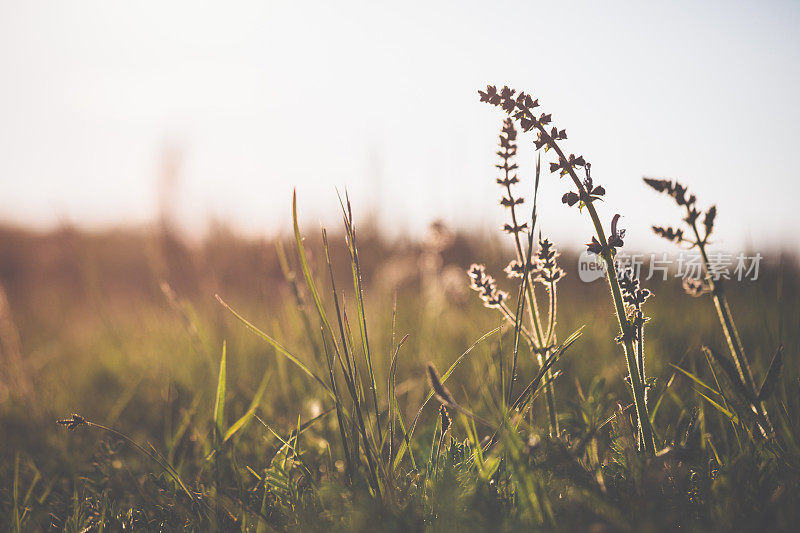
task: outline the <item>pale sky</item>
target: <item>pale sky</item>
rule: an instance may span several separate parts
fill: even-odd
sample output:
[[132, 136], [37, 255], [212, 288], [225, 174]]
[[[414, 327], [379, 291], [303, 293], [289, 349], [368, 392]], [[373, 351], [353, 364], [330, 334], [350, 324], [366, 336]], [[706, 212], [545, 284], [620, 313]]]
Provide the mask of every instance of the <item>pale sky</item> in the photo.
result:
[[[648, 250], [661, 245], [648, 226], [678, 220], [677, 208], [642, 185], [641, 175], [677, 178], [689, 184], [702, 202], [719, 204], [717, 245], [724, 249], [784, 247], [797, 249], [800, 239], [796, 205], [800, 135], [800, 2], [787, 2], [350, 2], [53, 1], [0, 1], [0, 221], [46, 228], [66, 222], [89, 228], [147, 222], [158, 216], [158, 165], [165, 146], [178, 146], [182, 163], [175, 194], [176, 218], [189, 233], [202, 234], [210, 218], [222, 220], [252, 235], [290, 230], [291, 191], [296, 186], [304, 222], [338, 225], [336, 188], [349, 190], [358, 216], [375, 207], [384, 230], [418, 233], [435, 217], [465, 228], [488, 231], [504, 220], [493, 168], [501, 112], [478, 101], [477, 90], [490, 83], [531, 91], [569, 136], [564, 148], [592, 161], [594, 178], [609, 191], [602, 216], [621, 212], [631, 246]], [[559, 203], [569, 184], [546, 173], [541, 192], [541, 227], [565, 246], [587, 242], [591, 230], [583, 216]], [[531, 138], [523, 137], [520, 164], [525, 187], [531, 187], [534, 158]]]

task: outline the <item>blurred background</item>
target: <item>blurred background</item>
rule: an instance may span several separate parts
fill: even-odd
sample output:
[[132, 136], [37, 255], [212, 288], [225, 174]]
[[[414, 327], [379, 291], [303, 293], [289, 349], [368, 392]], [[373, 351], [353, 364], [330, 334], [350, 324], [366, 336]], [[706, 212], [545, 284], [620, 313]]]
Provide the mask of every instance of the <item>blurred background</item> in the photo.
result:
[[[631, 247], [648, 251], [665, 246], [649, 232], [649, 224], [674, 219], [672, 206], [643, 189], [641, 175], [667, 177], [687, 182], [703, 202], [720, 204], [717, 244], [732, 252], [748, 247], [795, 250], [800, 243], [791, 195], [797, 175], [794, 153], [800, 136], [800, 108], [794, 101], [800, 89], [800, 6], [795, 2], [676, 2], [662, 5], [633, 2], [405, 2], [401, 4], [342, 1], [239, 1], [222, 5], [209, 2], [1, 2], [0, 29], [0, 221], [45, 231], [65, 225], [89, 230], [147, 225], [167, 213], [181, 234], [198, 240], [215, 220], [249, 236], [269, 235], [289, 228], [291, 190], [297, 188], [304, 220], [313, 226], [338, 222], [335, 188], [349, 190], [359, 215], [372, 214], [382, 233], [420, 237], [433, 219], [470, 231], [493, 232], [505, 214], [488, 199], [497, 197], [493, 165], [500, 112], [478, 102], [477, 91], [490, 82], [532, 92], [570, 137], [566, 147], [593, 163], [593, 175], [609, 192], [606, 215], [622, 212]], [[563, 246], [576, 246], [588, 240], [586, 222], [558, 202], [565, 185], [549, 177], [543, 183], [542, 228]], [[522, 140], [521, 176], [529, 188], [535, 162], [530, 139]]]

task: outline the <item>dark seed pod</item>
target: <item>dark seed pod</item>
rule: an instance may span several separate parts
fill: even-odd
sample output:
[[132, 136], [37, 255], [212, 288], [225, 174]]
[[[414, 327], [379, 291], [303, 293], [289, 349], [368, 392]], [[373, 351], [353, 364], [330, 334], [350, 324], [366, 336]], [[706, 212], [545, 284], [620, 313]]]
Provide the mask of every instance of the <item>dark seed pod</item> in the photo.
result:
[[438, 400], [443, 404], [448, 405], [455, 405], [455, 402], [451, 394], [443, 384], [439, 376], [438, 372], [433, 364], [429, 362], [427, 366], [428, 377], [433, 391]]
[[85, 418], [80, 415], [73, 413], [69, 419], [59, 420], [58, 419], [57, 424], [64, 426], [69, 430], [73, 430], [82, 425], [86, 424]]
[[443, 437], [450, 428], [452, 421], [446, 409], [444, 404], [441, 404], [439, 410], [441, 425], [441, 433]]
[[663, 179], [643, 178], [644, 182], [648, 185], [655, 190], [659, 192], [663, 192], [671, 190], [671, 182], [667, 180]]
[[715, 205], [712, 205], [707, 211], [704, 218], [703, 222], [705, 229], [705, 234], [706, 238], [712, 233], [714, 225], [715, 218], [717, 213]]
[[679, 243], [683, 240], [683, 230], [679, 229], [675, 229], [671, 227], [652, 226], [654, 233], [667, 240]]
[[696, 297], [701, 296], [710, 292], [710, 287], [705, 281], [696, 279], [687, 278], [683, 280], [683, 288], [686, 293], [691, 296]]

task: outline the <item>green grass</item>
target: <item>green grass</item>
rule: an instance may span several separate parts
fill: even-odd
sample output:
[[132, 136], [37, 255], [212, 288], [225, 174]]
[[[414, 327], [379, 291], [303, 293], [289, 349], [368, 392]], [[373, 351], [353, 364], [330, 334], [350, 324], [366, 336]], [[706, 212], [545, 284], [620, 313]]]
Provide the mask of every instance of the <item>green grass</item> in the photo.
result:
[[[379, 415], [376, 422], [367, 366], [356, 331], [345, 332], [361, 382], [354, 395], [364, 409], [365, 433], [376, 451], [375, 477], [371, 474], [351, 396], [342, 396], [344, 431], [353, 464], [348, 469], [335, 399], [311, 374], [326, 383], [325, 350], [333, 351], [333, 343], [322, 341], [322, 322], [308, 287], [299, 282], [300, 306], [288, 283], [278, 280], [269, 295], [232, 292], [229, 303], [273, 340], [267, 343], [201, 290], [171, 305], [156, 293], [123, 307], [111, 291], [100, 304], [75, 299], [73, 320], [63, 322], [69, 333], [44, 331], [49, 321], [19, 323], [24, 348], [39, 365], [33, 375], [36, 395], [27, 399], [7, 396], [2, 405], [2, 510], [6, 527], [34, 530], [50, 526], [77, 531], [89, 526], [113, 530], [125, 523], [148, 527], [262, 530], [368, 529], [379, 520], [388, 529], [476, 530], [540, 525], [568, 530], [592, 527], [710, 530], [790, 528], [797, 510], [796, 450], [786, 450], [791, 468], [726, 414], [716, 381], [700, 347], [726, 348], [710, 301], [686, 297], [674, 282], [656, 284], [650, 314], [648, 372], [659, 379], [650, 401], [659, 450], [671, 444], [673, 451], [651, 460], [638, 453], [631, 418], [614, 413], [631, 403], [614, 337], [615, 324], [600, 284], [585, 286], [568, 276], [561, 286], [562, 302], [581, 300], [580, 306], [562, 305], [558, 328], [565, 333], [586, 324], [581, 336], [555, 363], [561, 375], [554, 381], [564, 439], [550, 439], [545, 398], [536, 394], [529, 416], [514, 420], [502, 417], [498, 353], [510, 361], [515, 327], [499, 330], [497, 317], [471, 299], [453, 293], [439, 309], [432, 310], [421, 283], [400, 285], [393, 313], [393, 287], [382, 287], [381, 264], [361, 264], [367, 269], [364, 305], [370, 336]], [[768, 267], [761, 281], [734, 287], [728, 292], [755, 374], [764, 376], [780, 331], [787, 357], [772, 402], [788, 415], [777, 418], [793, 435], [798, 425], [797, 319], [796, 269], [786, 266], [779, 299], [777, 271]], [[467, 411], [498, 425], [498, 444], [484, 452], [479, 445], [492, 429], [449, 407], [452, 424], [442, 437], [441, 420], [424, 372], [428, 360], [443, 371], [442, 378], [453, 399]], [[327, 317], [334, 306], [325, 280], [326, 262], [317, 252], [310, 266]], [[126, 437], [83, 424], [69, 432], [54, 423], [73, 411]], [[518, 378], [526, 384], [540, 372], [537, 362], [521, 345]], [[347, 279], [347, 248], [330, 249], [338, 279]], [[349, 316], [359, 316], [352, 289], [344, 291]], [[404, 437], [423, 404], [406, 454]], [[288, 256], [300, 281], [304, 275], [296, 253]], [[35, 315], [34, 303], [17, 298], [18, 308]], [[377, 422], [392, 441], [377, 442]], [[310, 338], [306, 323], [320, 334]], [[94, 313], [97, 304], [110, 313]]]

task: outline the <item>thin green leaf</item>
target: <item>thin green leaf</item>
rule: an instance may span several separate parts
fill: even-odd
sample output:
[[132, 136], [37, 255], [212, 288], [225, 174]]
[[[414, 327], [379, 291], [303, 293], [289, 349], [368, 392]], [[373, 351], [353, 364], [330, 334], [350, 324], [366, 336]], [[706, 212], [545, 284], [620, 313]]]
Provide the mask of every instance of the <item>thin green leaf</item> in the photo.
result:
[[682, 373], [688, 377], [693, 381], [699, 385], [712, 392], [716, 394], [721, 395], [720, 391], [713, 388], [698, 377], [694, 374], [680, 367], [670, 363], [673, 368]]
[[740, 424], [739, 418], [734, 414], [730, 411], [703, 393], [698, 390], [695, 391], [713, 406], [721, 413], [727, 417], [733, 424], [738, 425]]
[[703, 346], [703, 351], [721, 368], [736, 392], [748, 405], [756, 405], [756, 399], [753, 391], [749, 390], [742, 381], [739, 374], [731, 360], [726, 357], [719, 354], [707, 346]]
[[768, 399], [774, 392], [782, 369], [783, 361], [783, 345], [780, 345], [772, 359], [771, 362], [757, 396], [758, 401], [762, 402]]
[[265, 374], [260, 385], [245, 414], [236, 421], [226, 432], [223, 439], [223, 443], [229, 440], [239, 431], [245, 428], [252, 419], [258, 407], [265, 392], [270, 376], [269, 372], [265, 372]]
[[350, 257], [359, 328], [364, 356], [367, 365], [368, 375], [370, 380], [369, 384], [371, 389], [375, 419], [378, 435], [378, 441], [382, 441], [382, 432], [379, 420], [379, 411], [377, 399], [377, 387], [373, 369], [367, 329], [362, 279], [358, 255], [356, 231], [353, 220], [351, 205], [348, 196], [346, 200], [347, 204], [345, 208], [340, 195], [339, 199], [343, 213], [349, 253]]
[[226, 388], [226, 342], [223, 341], [222, 355], [220, 363], [213, 417], [215, 425], [215, 440], [218, 441], [225, 431], [224, 424], [224, 415]]
[[335, 398], [332, 392], [327, 384], [301, 361], [277, 341], [248, 321], [224, 301], [219, 295], [215, 295], [217, 300], [240, 321], [249, 329], [264, 340], [279, 352], [321, 385], [332, 398]]

